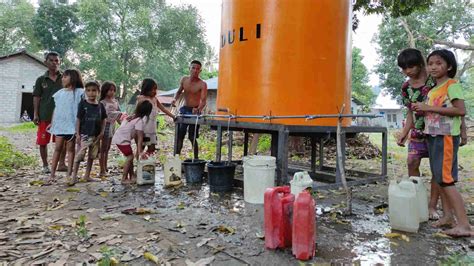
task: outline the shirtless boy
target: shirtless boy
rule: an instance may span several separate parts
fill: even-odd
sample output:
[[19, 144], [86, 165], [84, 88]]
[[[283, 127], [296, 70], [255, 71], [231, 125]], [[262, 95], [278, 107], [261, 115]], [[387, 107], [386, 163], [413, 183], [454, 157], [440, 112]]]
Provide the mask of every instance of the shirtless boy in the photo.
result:
[[[200, 79], [199, 75], [201, 71], [202, 63], [194, 59], [190, 64], [190, 75], [186, 76], [181, 79], [179, 88], [172, 103], [174, 107], [177, 99], [183, 94], [184, 98], [184, 105], [179, 110], [179, 114], [200, 114], [205, 106], [206, 105], [207, 91], [207, 85], [204, 81]], [[199, 134], [199, 127], [195, 130], [194, 125], [180, 124], [178, 127], [177, 154], [180, 154], [186, 133], [188, 131], [188, 138], [191, 142], [192, 146], [194, 137], [198, 138]], [[193, 147], [194, 158], [198, 158], [198, 145], [197, 141]]]

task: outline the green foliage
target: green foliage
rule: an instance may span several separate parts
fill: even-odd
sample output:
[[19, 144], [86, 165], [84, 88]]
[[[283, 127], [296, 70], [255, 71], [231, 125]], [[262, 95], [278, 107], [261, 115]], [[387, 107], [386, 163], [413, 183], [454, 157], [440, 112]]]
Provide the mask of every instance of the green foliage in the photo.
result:
[[26, 166], [32, 166], [36, 164], [35, 158], [22, 153], [15, 150], [6, 137], [0, 136], [0, 175], [4, 175], [13, 173], [15, 168], [16, 169]]
[[28, 132], [34, 132], [37, 130], [37, 126], [32, 122], [28, 122], [24, 123], [21, 123], [21, 124], [10, 127], [4, 128], [0, 128], [0, 130], [4, 130], [15, 133]]
[[364, 64], [362, 62], [363, 57], [361, 54], [361, 49], [357, 48], [358, 47], [353, 47], [352, 54], [352, 95], [356, 98], [361, 101], [366, 105], [370, 105], [374, 102], [375, 96], [372, 91], [370, 86], [368, 84], [369, 80], [368, 71]]
[[271, 135], [265, 134], [259, 136], [259, 139], [257, 147], [258, 151], [262, 153], [263, 152], [269, 151], [271, 147]]
[[[385, 17], [379, 27], [379, 31], [374, 40], [378, 45], [378, 52], [380, 56], [380, 62], [376, 67], [375, 71], [379, 76], [381, 82], [381, 86], [385, 88], [400, 100], [399, 89], [405, 78], [396, 64], [398, 55], [400, 51], [410, 46], [410, 36], [404, 28], [403, 23], [405, 23], [413, 35], [413, 41], [416, 48], [426, 55], [434, 48], [438, 48], [441, 46], [435, 44], [435, 40], [448, 41], [456, 40], [462, 38], [469, 40], [473, 33], [474, 29], [470, 27], [474, 22], [472, 15], [473, 11], [473, 5], [468, 3], [468, 0], [462, 0], [463, 4], [458, 0], [447, 0], [443, 1], [438, 1], [434, 4], [426, 11], [417, 11], [406, 17], [397, 18]], [[459, 65], [458, 70], [462, 69], [462, 62], [458, 62]], [[459, 70], [458, 74], [463, 74]]]
[[11, 53], [21, 48], [24, 48], [35, 51], [37, 50], [37, 43], [34, 37], [32, 21], [31, 18], [34, 16], [35, 12], [34, 6], [28, 0], [18, 0], [11, 3], [0, 2], [0, 55]]
[[164, 115], [158, 115], [157, 118], [157, 125], [158, 123], [157, 131], [160, 132], [161, 132], [169, 128], [169, 124], [168, 124]]
[[113, 249], [112, 249], [107, 246], [103, 246], [100, 248], [100, 252], [102, 256], [98, 263], [98, 266], [107, 266], [114, 265], [116, 264], [116, 260], [114, 258], [117, 252]]
[[119, 94], [123, 98], [145, 77], [151, 77], [157, 80], [160, 89], [171, 89], [175, 87], [181, 76], [188, 73], [189, 62], [193, 59], [199, 59], [205, 56], [206, 46], [203, 22], [196, 9], [191, 6], [174, 6], [168, 5], [162, 0], [148, 0], [144, 1], [126, 0], [97, 1], [92, 0], [78, 0], [80, 18], [83, 24], [83, 30], [77, 50], [80, 60], [80, 67], [86, 73], [100, 80], [112, 79], [118, 84]]
[[84, 215], [80, 215], [78, 220], [76, 222], [76, 227], [77, 225], [76, 231], [77, 235], [81, 237], [82, 238], [87, 238], [88, 236], [88, 231], [86, 227], [86, 223], [87, 217]]
[[[358, 0], [354, 2], [353, 9], [355, 15], [356, 11], [363, 11], [364, 14], [382, 14], [388, 17], [396, 18], [402, 16], [407, 16], [411, 14], [416, 11], [423, 11], [429, 8], [433, 4], [434, 0], [405, 0], [401, 1], [387, 0], [381, 0], [377, 1], [371, 0]], [[359, 21], [356, 15], [353, 16], [353, 29], [356, 29]]]
[[443, 266], [447, 265], [454, 266], [464, 266], [473, 265], [474, 263], [474, 259], [473, 257], [468, 255], [469, 254], [454, 254], [441, 261], [439, 264]]
[[56, 5], [50, 0], [41, 1], [38, 9], [32, 21], [35, 35], [44, 50], [55, 51], [59, 53], [62, 57], [70, 50], [71, 50], [75, 42], [78, 30], [79, 22], [76, 14], [77, 12], [76, 4], [68, 5]]
[[201, 79], [205, 80], [219, 76], [218, 75], [218, 71], [213, 71], [211, 72], [207, 71], [204, 69], [201, 73], [200, 75]]
[[464, 97], [467, 114], [470, 118], [474, 118], [474, 68], [470, 68], [472, 69], [468, 70], [465, 76], [461, 81], [464, 91]]

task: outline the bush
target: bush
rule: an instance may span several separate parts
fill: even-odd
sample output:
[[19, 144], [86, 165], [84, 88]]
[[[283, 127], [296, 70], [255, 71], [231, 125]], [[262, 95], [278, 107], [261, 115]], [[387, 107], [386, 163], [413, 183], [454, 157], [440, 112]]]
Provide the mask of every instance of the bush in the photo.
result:
[[14, 150], [13, 146], [9, 143], [7, 137], [0, 137], [0, 174], [3, 175], [8, 174], [14, 172], [14, 169], [18, 169], [25, 166], [34, 165], [36, 162], [35, 158]]
[[265, 152], [270, 150], [271, 146], [271, 135], [266, 134], [264, 135], [260, 135], [258, 143], [258, 151], [261, 153]]

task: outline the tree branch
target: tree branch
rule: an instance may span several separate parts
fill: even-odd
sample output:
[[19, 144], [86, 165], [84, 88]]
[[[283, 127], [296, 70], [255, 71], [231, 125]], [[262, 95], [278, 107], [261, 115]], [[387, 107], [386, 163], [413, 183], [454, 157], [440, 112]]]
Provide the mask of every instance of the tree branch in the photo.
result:
[[406, 18], [400, 17], [399, 20], [405, 30], [408, 35], [408, 40], [410, 49], [411, 48], [415, 48], [415, 39], [413, 34], [410, 29], [406, 20], [404, 19]]
[[464, 50], [470, 50], [474, 51], [474, 45], [469, 45], [452, 42], [448, 41], [440, 40], [433, 40], [432, 39], [433, 43], [447, 46], [453, 48]]
[[474, 51], [471, 51], [470, 54], [469, 59], [467, 59], [463, 66], [457, 73], [456, 78], [458, 79], [469, 69], [473, 67], [474, 67]]

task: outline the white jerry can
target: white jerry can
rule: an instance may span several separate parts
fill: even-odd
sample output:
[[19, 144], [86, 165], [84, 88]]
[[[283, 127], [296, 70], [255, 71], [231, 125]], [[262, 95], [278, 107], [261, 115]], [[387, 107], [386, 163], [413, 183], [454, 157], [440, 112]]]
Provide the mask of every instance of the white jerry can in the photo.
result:
[[182, 164], [180, 159], [179, 156], [173, 156], [175, 157], [168, 158], [164, 165], [164, 188], [176, 186], [182, 183]]
[[293, 178], [290, 182], [291, 189], [291, 193], [296, 196], [304, 190], [309, 187], [313, 188], [312, 187], [313, 185], [313, 181], [308, 173], [309, 172], [303, 171], [305, 172], [296, 172], [293, 177]]
[[389, 216], [392, 229], [409, 232], [418, 232], [420, 220], [419, 209], [419, 205], [417, 201], [416, 185], [412, 181], [407, 178], [403, 178], [398, 184], [395, 179], [391, 181], [388, 189], [389, 205]]
[[139, 160], [137, 163], [137, 184], [140, 185], [155, 184], [155, 175], [156, 165], [154, 157], [151, 157], [145, 160]]
[[421, 178], [417, 176], [413, 176], [409, 178], [414, 184], [415, 184], [417, 197], [418, 209], [419, 207], [420, 222], [425, 222], [429, 220], [428, 199], [428, 193], [426, 188]]

